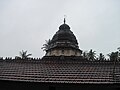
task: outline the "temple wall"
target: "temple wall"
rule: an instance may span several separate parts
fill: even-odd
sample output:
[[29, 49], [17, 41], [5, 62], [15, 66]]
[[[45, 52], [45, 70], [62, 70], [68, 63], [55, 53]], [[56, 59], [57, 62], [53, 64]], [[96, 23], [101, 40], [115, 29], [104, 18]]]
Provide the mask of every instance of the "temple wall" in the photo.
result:
[[62, 56], [60, 55], [68, 56], [81, 56], [81, 55], [80, 51], [69, 49], [67, 49], [63, 50], [65, 49], [61, 50], [55, 49], [54, 50], [47, 52], [46, 56]]

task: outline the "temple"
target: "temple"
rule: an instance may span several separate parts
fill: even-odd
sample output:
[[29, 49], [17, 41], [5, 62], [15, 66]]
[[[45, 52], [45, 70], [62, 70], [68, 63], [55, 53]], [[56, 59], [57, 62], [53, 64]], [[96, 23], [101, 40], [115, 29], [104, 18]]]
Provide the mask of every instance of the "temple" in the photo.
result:
[[64, 24], [62, 24], [59, 28], [59, 29], [53, 37], [51, 41], [49, 43], [49, 47], [47, 51], [46, 52], [46, 56], [81, 56], [82, 51], [79, 49], [78, 43], [75, 36], [71, 30], [70, 29], [69, 25], [66, 24], [65, 22], [66, 22], [64, 18]]
[[7, 59], [0, 58], [0, 90], [22, 90], [26, 89], [27, 90], [31, 89], [38, 90], [88, 90], [97, 90], [107, 89], [112, 90], [120, 89], [120, 61], [90, 61], [85, 58], [82, 57], [82, 51], [83, 50], [79, 49], [78, 42], [75, 36], [71, 30], [70, 29], [69, 25], [67, 25], [65, 19], [64, 20], [64, 24], [60, 25], [59, 29], [52, 38], [48, 44], [48, 49], [47, 47], [45, 56], [41, 59], [30, 58], [26, 59], [17, 58], [11, 59], [13, 58], [5, 58]]

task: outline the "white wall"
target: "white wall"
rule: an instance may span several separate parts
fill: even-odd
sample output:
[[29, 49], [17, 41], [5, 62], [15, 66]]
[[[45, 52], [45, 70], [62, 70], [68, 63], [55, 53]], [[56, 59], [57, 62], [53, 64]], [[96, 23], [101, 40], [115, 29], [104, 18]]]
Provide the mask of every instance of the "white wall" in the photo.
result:
[[46, 54], [46, 56], [62, 56], [60, 55], [69, 56], [81, 56], [81, 52], [79, 50], [73, 49], [61, 49], [63, 50], [59, 49], [55, 49], [51, 51], [48, 51]]

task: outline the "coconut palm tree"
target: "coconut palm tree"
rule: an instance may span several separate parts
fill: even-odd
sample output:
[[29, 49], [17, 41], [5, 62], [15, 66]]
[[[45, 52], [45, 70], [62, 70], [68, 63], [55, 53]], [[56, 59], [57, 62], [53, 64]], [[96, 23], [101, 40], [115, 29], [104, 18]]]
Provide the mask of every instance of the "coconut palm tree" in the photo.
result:
[[101, 53], [100, 53], [98, 58], [100, 62], [101, 61], [104, 61], [105, 60], [105, 56]]
[[96, 59], [96, 53], [95, 52], [97, 51], [93, 51], [92, 48], [88, 53], [88, 60], [93, 61]]
[[117, 61], [118, 59], [118, 50], [117, 52], [113, 52], [109, 54], [108, 54], [110, 61]]
[[117, 48], [118, 52], [118, 61], [120, 61], [120, 47]]
[[120, 47], [116, 48], [120, 51]]
[[88, 54], [85, 50], [82, 55], [84, 57], [82, 58], [88, 59]]
[[51, 40], [49, 39], [50, 40], [46, 40], [45, 39], [46, 43], [42, 45], [44, 46], [40, 49], [43, 49], [43, 51], [47, 51], [48, 50], [50, 46]]
[[110, 61], [114, 62], [113, 63], [113, 73], [112, 71], [113, 75], [113, 80], [115, 80], [115, 76], [116, 68], [115, 70], [116, 66], [116, 62], [118, 61], [118, 55], [119, 57], [118, 52], [118, 51], [114, 52], [113, 52], [109, 54], [108, 54]]
[[23, 50], [19, 52], [19, 55], [21, 55], [16, 57], [23, 59], [28, 59], [30, 55], [31, 56], [33, 54], [27, 54], [27, 51], [23, 51]]

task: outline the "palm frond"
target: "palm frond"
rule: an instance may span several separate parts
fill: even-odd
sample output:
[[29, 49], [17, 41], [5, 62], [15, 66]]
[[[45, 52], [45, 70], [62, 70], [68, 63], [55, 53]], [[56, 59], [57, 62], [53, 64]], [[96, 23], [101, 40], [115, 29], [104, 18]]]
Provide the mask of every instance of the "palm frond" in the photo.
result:
[[27, 54], [27, 50], [25, 51], [24, 52], [23, 50], [19, 52], [20, 56], [22, 59], [26, 59], [33, 54]]
[[29, 54], [25, 56], [27, 56], [27, 57], [32, 55], [33, 54]]
[[51, 40], [49, 39], [50, 40], [46, 40], [45, 39], [46, 43], [42, 45], [44, 46], [40, 49], [43, 49], [43, 51], [47, 51], [48, 50], [50, 46]]

